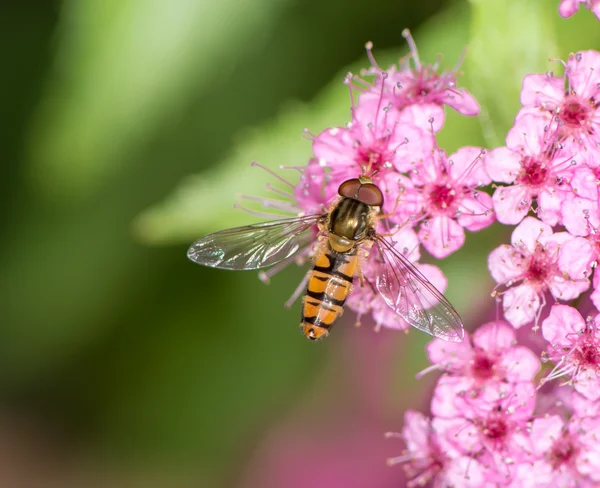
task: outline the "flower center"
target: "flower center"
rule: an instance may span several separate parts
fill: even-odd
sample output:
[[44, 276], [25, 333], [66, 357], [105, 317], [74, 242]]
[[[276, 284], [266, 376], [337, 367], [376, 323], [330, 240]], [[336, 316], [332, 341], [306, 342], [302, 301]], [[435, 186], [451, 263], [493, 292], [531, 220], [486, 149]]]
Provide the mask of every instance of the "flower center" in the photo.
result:
[[429, 192], [429, 199], [432, 206], [441, 213], [450, 213], [451, 209], [457, 198], [457, 192], [449, 183], [444, 185], [434, 185]]
[[524, 276], [527, 280], [541, 285], [545, 284], [548, 278], [553, 274], [555, 267], [555, 263], [551, 256], [546, 249], [539, 244], [537, 244], [536, 249], [531, 258], [526, 272]]
[[504, 418], [499, 414], [497, 414], [492, 416], [486, 420], [483, 426], [482, 433], [487, 437], [492, 440], [500, 440], [505, 438], [509, 432], [509, 428]]
[[360, 146], [357, 149], [357, 161], [360, 166], [365, 166], [371, 171], [377, 171], [381, 172], [385, 167], [387, 169], [392, 167], [389, 151], [371, 146], [366, 147]]
[[472, 369], [473, 375], [481, 379], [487, 379], [491, 378], [494, 374], [494, 370], [495, 362], [486, 355], [482, 353], [478, 352], [473, 360]]
[[548, 175], [548, 168], [544, 161], [529, 157], [525, 157], [521, 162], [522, 168], [519, 180], [522, 184], [535, 187], [543, 185], [547, 181]]
[[573, 444], [568, 436], [563, 436], [558, 440], [554, 443], [548, 456], [549, 462], [555, 470], [557, 468], [561, 465], [569, 462], [573, 458], [576, 453], [577, 449]]
[[600, 364], [600, 349], [597, 344], [593, 341], [586, 340], [576, 351], [579, 364], [587, 366], [598, 367]]
[[580, 128], [582, 124], [588, 121], [589, 117], [589, 108], [582, 104], [576, 96], [571, 95], [566, 98], [561, 106], [558, 116], [563, 123], [572, 128]]

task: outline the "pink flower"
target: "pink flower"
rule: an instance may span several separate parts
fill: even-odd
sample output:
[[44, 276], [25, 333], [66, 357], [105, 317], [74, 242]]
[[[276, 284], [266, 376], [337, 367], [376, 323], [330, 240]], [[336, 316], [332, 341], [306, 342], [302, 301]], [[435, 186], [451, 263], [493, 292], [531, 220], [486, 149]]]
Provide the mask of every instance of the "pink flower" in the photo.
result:
[[[463, 147], [449, 157], [441, 150], [434, 151], [411, 175], [414, 187], [406, 189], [399, 202], [400, 207], [405, 206], [412, 211], [410, 219], [414, 221], [421, 221], [419, 233], [419, 237], [423, 245], [434, 257], [441, 259], [456, 251], [465, 243], [465, 229], [472, 231], [480, 230], [492, 224], [494, 220], [491, 197], [477, 188], [487, 185], [491, 182], [483, 164], [484, 152], [481, 148]], [[407, 219], [405, 211], [391, 217], [394, 222], [404, 223]]]
[[479, 487], [485, 486], [484, 468], [474, 459], [465, 456], [449, 457], [441, 448], [439, 444], [437, 434], [431, 425], [431, 421], [421, 413], [409, 410], [405, 414], [404, 426], [402, 434], [387, 433], [387, 437], [403, 437], [406, 447], [402, 455], [388, 460], [389, 465], [402, 464], [405, 472], [409, 480], [406, 486], [410, 488], [424, 485], [428, 483], [437, 488], [444, 488], [450, 486]]
[[493, 181], [512, 184], [510, 186], [497, 188], [493, 196], [494, 206], [498, 220], [506, 224], [518, 224], [531, 209], [533, 198], [537, 199], [537, 214], [540, 219], [553, 226], [562, 221], [561, 204], [571, 191], [569, 184], [576, 162], [570, 153], [549, 143], [543, 127], [546, 123], [542, 117], [532, 114], [525, 114], [517, 119], [514, 126], [509, 132], [506, 139], [507, 147], [498, 148], [490, 152], [486, 160], [486, 168]]
[[435, 365], [431, 368], [442, 369], [453, 375], [459, 375], [470, 380], [471, 388], [475, 390], [493, 381], [513, 382], [526, 381], [532, 381], [540, 368], [540, 361], [528, 347], [516, 345], [516, 334], [514, 329], [504, 321], [497, 321], [484, 324], [477, 329], [471, 338], [467, 336], [462, 342], [452, 343], [435, 339], [428, 344], [427, 351], [430, 361]]
[[[391, 66], [385, 71], [378, 66], [372, 54], [372, 43], [367, 43], [367, 50], [372, 66], [365, 74], [376, 76], [375, 82], [371, 90], [361, 96], [361, 103], [370, 103], [380, 95], [382, 83], [388, 79], [383, 90], [383, 96], [399, 111], [403, 112], [403, 120], [412, 122], [421, 127], [428, 127], [431, 122], [436, 132], [440, 130], [444, 122], [444, 114], [443, 105], [448, 105], [464, 115], [473, 116], [479, 113], [479, 105], [473, 96], [465, 89], [456, 87], [457, 72], [460, 62], [450, 71], [441, 71], [437, 62], [432, 65], [422, 63], [419, 57], [415, 43], [409, 31], [405, 29], [402, 34], [407, 40], [411, 51], [410, 55], [400, 60], [399, 66]], [[411, 66], [411, 58], [414, 66]]]
[[478, 394], [470, 394], [461, 388], [461, 380], [457, 377], [443, 376], [436, 387], [432, 404], [433, 421], [432, 426], [438, 433], [440, 445], [449, 456], [460, 455], [474, 457], [482, 464], [491, 467], [487, 480], [495, 478], [497, 482], [505, 482], [513, 475], [514, 465], [526, 460], [529, 452], [529, 441], [527, 433], [527, 423], [532, 415], [535, 404], [535, 388], [531, 382], [523, 382], [512, 384], [492, 383], [480, 390]]
[[[590, 50], [571, 55], [565, 65], [564, 77], [557, 77], [550, 74], [541, 75], [535, 74], [524, 77], [521, 99], [523, 106], [519, 116], [525, 113], [534, 113], [541, 114], [546, 118], [549, 130], [555, 132], [557, 143], [566, 146], [567, 152], [580, 157], [591, 167], [599, 165], [600, 145], [600, 104], [599, 100], [600, 88], [600, 53]], [[555, 115], [558, 126], [553, 122]]]
[[514, 230], [511, 240], [512, 245], [502, 245], [491, 252], [488, 259], [488, 265], [493, 278], [498, 283], [507, 287], [506, 291], [501, 292], [505, 319], [517, 328], [534, 321], [536, 327], [539, 313], [545, 301], [544, 295], [548, 290], [556, 299], [565, 300], [574, 299], [589, 287], [590, 264], [593, 253], [591, 246], [586, 239], [572, 236], [565, 232], [553, 233], [550, 226], [532, 217], [526, 217]]
[[544, 487], [565, 487], [596, 486], [600, 478], [597, 469], [590, 469], [600, 461], [600, 443], [594, 438], [600, 431], [600, 418], [587, 418], [573, 417], [566, 426], [564, 422], [557, 414], [534, 419], [531, 425], [530, 434], [532, 449], [532, 453], [537, 459], [530, 474], [535, 476], [535, 486]]
[[600, 0], [562, 0], [559, 7], [559, 13], [562, 17], [567, 18], [573, 15], [578, 9], [582, 5], [586, 8], [594, 13], [600, 21]]
[[598, 318], [585, 320], [576, 309], [565, 305], [554, 305], [549, 316], [542, 322], [542, 332], [544, 337], [549, 343], [547, 354], [549, 358], [555, 363], [555, 367], [546, 378], [547, 381], [564, 376], [568, 377], [568, 382], [574, 385], [575, 390], [591, 400], [600, 400], [600, 336], [595, 336], [599, 320]]
[[377, 171], [377, 178], [390, 171], [406, 171], [426, 157], [433, 149], [433, 141], [423, 130], [413, 125], [402, 123], [399, 113], [391, 108], [389, 103], [378, 98], [373, 104], [363, 104], [352, 108], [352, 120], [347, 127], [336, 127], [327, 129], [313, 138], [313, 151], [320, 164], [331, 169], [335, 184], [339, 184], [364, 172], [370, 174]]

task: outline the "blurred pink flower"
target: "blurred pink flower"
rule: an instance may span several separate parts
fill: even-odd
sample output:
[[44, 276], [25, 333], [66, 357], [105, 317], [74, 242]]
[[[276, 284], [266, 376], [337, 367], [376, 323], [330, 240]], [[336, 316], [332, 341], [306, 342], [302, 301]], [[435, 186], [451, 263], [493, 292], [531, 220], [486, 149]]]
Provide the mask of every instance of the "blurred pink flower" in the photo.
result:
[[584, 5], [583, 6], [595, 14], [600, 21], [600, 0], [562, 0], [559, 6], [559, 13], [562, 17], [566, 18], [571, 16], [576, 13], [580, 6]]
[[554, 233], [549, 225], [531, 217], [526, 217], [515, 229], [511, 238], [511, 245], [502, 245], [491, 252], [488, 259], [488, 263], [491, 274], [496, 282], [507, 287], [502, 293], [504, 316], [516, 329], [533, 321], [536, 328], [539, 313], [545, 302], [544, 294], [548, 291], [557, 299], [568, 300], [576, 298], [589, 287], [590, 264], [593, 254], [591, 246], [586, 239], [572, 236], [566, 232]]

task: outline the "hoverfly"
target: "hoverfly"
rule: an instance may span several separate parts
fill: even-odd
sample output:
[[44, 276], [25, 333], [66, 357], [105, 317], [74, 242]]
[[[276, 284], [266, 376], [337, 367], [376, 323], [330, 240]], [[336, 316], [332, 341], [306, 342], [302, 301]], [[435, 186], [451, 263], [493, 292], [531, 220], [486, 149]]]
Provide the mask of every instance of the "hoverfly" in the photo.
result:
[[325, 337], [341, 313], [355, 275], [359, 273], [359, 250], [365, 255], [373, 245], [379, 254], [377, 275], [373, 283], [360, 277], [362, 286], [364, 281], [381, 295], [394, 312], [415, 328], [447, 341], [461, 341], [464, 335], [462, 320], [448, 300], [382, 235], [377, 232], [375, 224], [383, 205], [383, 194], [370, 177], [363, 176], [343, 182], [338, 190], [339, 197], [329, 212], [279, 220], [228, 229], [208, 235], [194, 242], [188, 251], [188, 258], [201, 265], [222, 269], [237, 270], [251, 270], [269, 267], [290, 258], [300, 250], [316, 225], [322, 242], [315, 252], [314, 265], [308, 276], [300, 326], [305, 336], [312, 341]]

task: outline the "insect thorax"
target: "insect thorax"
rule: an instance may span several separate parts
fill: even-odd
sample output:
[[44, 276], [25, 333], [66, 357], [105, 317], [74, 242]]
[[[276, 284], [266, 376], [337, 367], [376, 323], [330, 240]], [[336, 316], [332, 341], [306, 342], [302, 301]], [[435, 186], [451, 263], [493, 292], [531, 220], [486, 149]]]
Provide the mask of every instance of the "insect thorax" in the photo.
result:
[[334, 208], [330, 215], [328, 230], [329, 232], [329, 241], [332, 248], [338, 252], [346, 252], [353, 248], [356, 243], [366, 238], [369, 230], [372, 224], [372, 207], [360, 201], [350, 198], [342, 198]]

